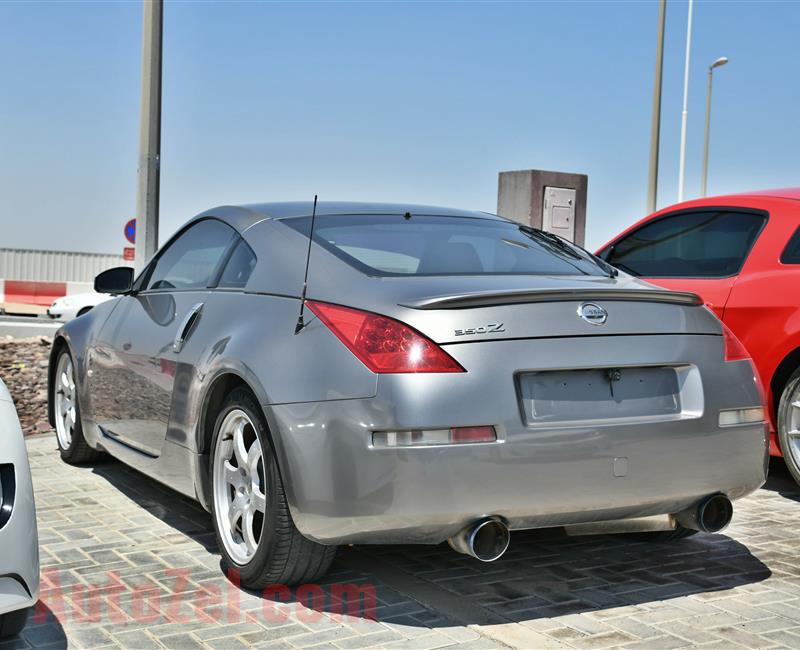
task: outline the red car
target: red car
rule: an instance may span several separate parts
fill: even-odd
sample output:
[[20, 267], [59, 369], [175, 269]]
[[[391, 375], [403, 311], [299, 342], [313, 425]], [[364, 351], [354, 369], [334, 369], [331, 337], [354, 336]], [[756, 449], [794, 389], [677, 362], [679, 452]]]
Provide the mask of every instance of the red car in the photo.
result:
[[601, 248], [598, 255], [623, 271], [667, 288], [697, 293], [746, 347], [751, 355], [766, 391], [772, 433], [770, 451], [773, 456], [783, 455], [793, 477], [800, 484], [800, 187], [705, 198], [686, 202], [663, 209], [639, 221]]

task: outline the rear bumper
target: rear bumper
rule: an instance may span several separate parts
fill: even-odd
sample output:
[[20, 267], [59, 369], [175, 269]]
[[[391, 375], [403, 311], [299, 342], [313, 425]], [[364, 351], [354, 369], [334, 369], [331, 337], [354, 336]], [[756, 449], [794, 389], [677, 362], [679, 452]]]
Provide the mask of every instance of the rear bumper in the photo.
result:
[[[272, 406], [268, 410], [292, 514], [300, 532], [322, 543], [439, 543], [482, 515], [500, 515], [513, 530], [673, 513], [683, 510], [709, 494], [720, 492], [735, 500], [760, 487], [767, 478], [767, 434], [765, 424], [720, 428], [717, 424], [719, 409], [758, 405], [760, 400], [748, 362], [722, 363], [721, 337], [684, 337], [667, 353], [653, 344], [653, 337], [609, 338], [607, 346], [583, 340], [511, 341], [447, 348], [468, 370], [481, 364], [475, 355], [488, 355], [492, 361], [483, 373], [469, 372], [458, 375], [381, 375], [375, 398]], [[702, 414], [668, 421], [617, 423], [587, 422], [579, 426], [530, 427], [525, 424], [510, 368], [521, 369], [619, 366], [621, 357], [629, 364], [694, 362], [702, 371]], [[376, 449], [371, 446], [371, 431], [492, 424], [498, 429], [498, 443], [399, 449]]]
[[[7, 401], [0, 400], [0, 422], [4, 428], [0, 448], [0, 464], [6, 467], [13, 466], [13, 500], [10, 517], [0, 527], [0, 614], [28, 607], [38, 601], [39, 583], [39, 559], [37, 527], [33, 491], [25, 444], [13, 405]], [[8, 491], [3, 490], [4, 506], [10, 501]]]
[[33, 590], [17, 575], [0, 575], [0, 615], [11, 612], [28, 608], [34, 606], [38, 600], [38, 587]]

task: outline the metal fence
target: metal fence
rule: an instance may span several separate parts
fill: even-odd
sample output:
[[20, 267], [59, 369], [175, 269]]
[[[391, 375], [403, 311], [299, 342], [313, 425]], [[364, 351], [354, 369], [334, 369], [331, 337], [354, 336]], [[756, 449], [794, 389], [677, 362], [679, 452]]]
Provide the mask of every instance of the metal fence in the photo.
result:
[[121, 256], [105, 254], [0, 248], [0, 278], [11, 280], [59, 282], [92, 282], [97, 274], [111, 267], [133, 265]]

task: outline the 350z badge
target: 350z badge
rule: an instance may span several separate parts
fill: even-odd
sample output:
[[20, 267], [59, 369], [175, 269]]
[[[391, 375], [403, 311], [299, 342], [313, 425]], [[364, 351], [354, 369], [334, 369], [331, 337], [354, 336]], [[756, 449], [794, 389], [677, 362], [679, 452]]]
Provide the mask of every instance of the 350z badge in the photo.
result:
[[454, 332], [455, 336], [459, 336], [481, 334], [497, 333], [506, 331], [505, 330], [503, 322], [498, 324], [488, 324], [488, 325], [471, 328], [457, 329]]

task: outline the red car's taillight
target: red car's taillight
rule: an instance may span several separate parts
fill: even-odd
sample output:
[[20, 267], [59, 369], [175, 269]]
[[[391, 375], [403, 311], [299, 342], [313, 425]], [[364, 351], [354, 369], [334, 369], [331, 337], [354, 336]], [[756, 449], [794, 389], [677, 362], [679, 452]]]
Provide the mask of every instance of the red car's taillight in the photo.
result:
[[724, 324], [722, 324], [723, 329], [724, 347], [724, 360], [727, 362], [751, 359], [751, 356], [744, 346], [728, 327]]
[[362, 363], [375, 373], [432, 373], [465, 372], [463, 367], [431, 340], [405, 324], [385, 316], [332, 304], [308, 300], [307, 306], [347, 347]]

